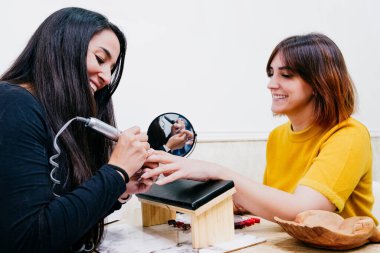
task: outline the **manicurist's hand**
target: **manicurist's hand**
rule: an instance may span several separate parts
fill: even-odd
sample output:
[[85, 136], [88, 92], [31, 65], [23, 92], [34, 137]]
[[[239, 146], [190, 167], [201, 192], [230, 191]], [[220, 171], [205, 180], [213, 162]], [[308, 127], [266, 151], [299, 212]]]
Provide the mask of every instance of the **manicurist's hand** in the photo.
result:
[[[157, 179], [157, 177], [154, 177], [145, 179], [141, 178], [141, 175], [146, 172], [154, 168], [158, 167], [158, 163], [150, 163], [146, 162], [145, 164], [144, 162], [143, 168], [139, 169], [130, 179], [127, 185], [126, 190], [119, 198], [119, 202], [124, 202], [126, 198], [127, 200], [131, 194], [135, 194], [147, 192], [151, 187]], [[152, 148], [149, 152], [153, 152]]]
[[129, 182], [128, 182], [125, 194], [134, 194], [143, 193], [149, 190], [154, 183], [155, 179], [156, 178], [145, 178], [147, 179], [140, 178], [140, 174], [146, 172], [151, 169], [147, 168], [144, 168], [146, 169], [141, 169], [141, 172], [139, 171], [137, 172], [131, 177], [130, 178]]
[[130, 178], [140, 169], [141, 169], [147, 158], [152, 151], [150, 151], [150, 146], [148, 142], [148, 137], [146, 133], [142, 133], [139, 127], [135, 126], [126, 130], [122, 132], [115, 146], [108, 163], [119, 167], [125, 170]]
[[166, 144], [166, 145], [169, 149], [174, 150], [178, 149], [183, 148], [187, 141], [187, 136], [185, 132], [183, 131], [181, 132], [176, 134], [170, 137]]
[[171, 135], [173, 135], [177, 134], [183, 130], [185, 129], [185, 124], [183, 120], [179, 119], [177, 119], [175, 123], [171, 126]]
[[176, 156], [170, 154], [162, 151], [155, 151], [148, 157], [147, 162], [159, 163], [158, 167], [148, 171], [144, 173], [141, 177], [142, 179], [155, 177], [163, 174], [165, 177], [156, 182], [159, 185], [163, 185], [181, 178], [186, 179], [190, 179], [200, 181], [206, 181], [212, 179], [220, 179], [221, 173], [223, 171], [223, 167], [219, 165], [213, 163]]

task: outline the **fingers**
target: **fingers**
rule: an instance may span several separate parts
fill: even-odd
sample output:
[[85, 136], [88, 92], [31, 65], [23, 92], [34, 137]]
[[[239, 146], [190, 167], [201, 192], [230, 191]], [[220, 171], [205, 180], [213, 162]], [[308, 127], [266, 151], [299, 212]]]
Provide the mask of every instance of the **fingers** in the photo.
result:
[[131, 133], [137, 135], [135, 134], [140, 134], [140, 127], [136, 126], [134, 126], [124, 131], [127, 131]]
[[192, 132], [188, 130], [184, 130], [184, 131], [186, 134], [186, 136], [188, 140], [193, 138], [193, 133]]
[[156, 182], [157, 185], [164, 185], [168, 183], [172, 182], [181, 178], [181, 173], [180, 172], [176, 172], [172, 174], [171, 174], [168, 176], [161, 178], [157, 181]]
[[150, 144], [147, 142], [148, 138], [147, 134], [142, 132], [138, 126], [134, 126], [122, 132], [110, 156], [109, 163], [120, 167], [126, 170], [130, 177], [134, 175], [138, 169], [140, 169], [147, 159], [153, 152], [150, 147]]
[[159, 175], [164, 174], [168, 174], [167, 169], [162, 167], [158, 167], [158, 168], [151, 170], [147, 171], [142, 175], [140, 176], [141, 180], [151, 180], [152, 182], [156, 182], [156, 184], [161, 185], [168, 183], [180, 178], [179, 174], [181, 173], [175, 172], [173, 173], [156, 181]]
[[[140, 128], [138, 126], [134, 126], [122, 132], [124, 133], [121, 134], [125, 135], [130, 142], [134, 142], [136, 146], [137, 145], [139, 145], [135, 143], [141, 143], [142, 147], [147, 151], [150, 149], [150, 145], [148, 142], [148, 135], [144, 132], [140, 132]], [[148, 152], [150, 153], [146, 156], [149, 156], [151, 153], [151, 151]]]
[[[150, 148], [147, 150], [147, 157], [151, 156], [155, 151], [154, 149]], [[149, 163], [148, 162], [148, 164], [149, 164]], [[149, 167], [149, 166], [148, 165], [148, 167]]]
[[148, 136], [145, 132], [141, 132], [140, 127], [136, 126], [134, 126], [128, 129], [123, 131], [123, 134], [128, 135], [134, 135], [136, 139], [137, 140], [141, 142], [147, 142], [148, 140]]
[[140, 141], [145, 142], [149, 141], [148, 140], [148, 135], [145, 133], [140, 133], [138, 137]]
[[145, 179], [155, 177], [157, 177], [165, 170], [161, 167], [157, 167], [157, 168], [144, 172], [144, 174], [142, 174], [140, 178]]
[[143, 172], [146, 172], [150, 170], [151, 169], [157, 168], [159, 165], [158, 163], [149, 162], [145, 162], [143, 166], [144, 168]]
[[184, 132], [188, 130], [183, 130], [185, 131], [180, 131], [182, 132], [178, 133], [178, 137], [182, 137], [180, 138], [186, 137], [186, 132]]
[[173, 135], [174, 134], [177, 133], [183, 129], [184, 129], [185, 126], [184, 121], [183, 121], [180, 119], [178, 119], [177, 122], [172, 125], [172, 131], [174, 131]]
[[159, 176], [161, 174], [165, 174], [165, 175], [173, 173], [175, 170], [176, 172], [175, 165], [171, 164], [165, 164], [167, 165], [161, 164], [161, 165], [155, 168], [156, 169], [151, 169], [144, 172], [141, 176], [141, 178], [150, 178]]
[[160, 151], [154, 150], [149, 156], [146, 160], [147, 163], [160, 163], [164, 164], [168, 163], [173, 162], [176, 157], [175, 156], [165, 152], [166, 151]]
[[154, 180], [149, 178], [145, 179], [141, 179], [139, 182], [139, 184], [143, 184], [147, 186], [150, 186], [154, 184]]

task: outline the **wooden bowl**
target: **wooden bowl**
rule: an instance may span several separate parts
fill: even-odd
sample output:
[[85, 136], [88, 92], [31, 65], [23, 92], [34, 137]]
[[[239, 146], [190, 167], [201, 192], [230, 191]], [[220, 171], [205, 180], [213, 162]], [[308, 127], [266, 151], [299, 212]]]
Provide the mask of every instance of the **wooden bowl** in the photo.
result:
[[322, 248], [340, 250], [345, 250], [358, 247], [370, 242], [380, 242], [380, 231], [376, 226], [372, 218], [364, 216], [358, 216], [345, 219], [335, 213], [321, 210], [308, 210], [297, 215], [294, 221], [289, 221], [283, 220], [277, 217], [274, 217], [275, 221], [291, 236], [305, 243], [315, 247]]

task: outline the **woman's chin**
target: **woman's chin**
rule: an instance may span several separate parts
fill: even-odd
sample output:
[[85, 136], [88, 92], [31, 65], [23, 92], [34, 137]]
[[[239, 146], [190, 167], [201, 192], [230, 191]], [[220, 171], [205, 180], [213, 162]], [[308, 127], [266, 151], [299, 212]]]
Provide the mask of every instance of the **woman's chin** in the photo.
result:
[[271, 110], [274, 116], [275, 115], [283, 115], [285, 114], [285, 110], [283, 108], [275, 107], [277, 106], [273, 106], [272, 105]]

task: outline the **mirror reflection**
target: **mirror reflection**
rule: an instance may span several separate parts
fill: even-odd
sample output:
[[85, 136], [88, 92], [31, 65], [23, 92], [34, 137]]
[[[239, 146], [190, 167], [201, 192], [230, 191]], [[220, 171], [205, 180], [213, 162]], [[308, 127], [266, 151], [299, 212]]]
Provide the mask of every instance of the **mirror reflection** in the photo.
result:
[[162, 114], [155, 118], [150, 125], [147, 132], [149, 140], [148, 141], [152, 149], [162, 150], [178, 156], [187, 156], [191, 153], [195, 146], [196, 140], [196, 134], [192, 125], [189, 120], [182, 115], [172, 112]]

